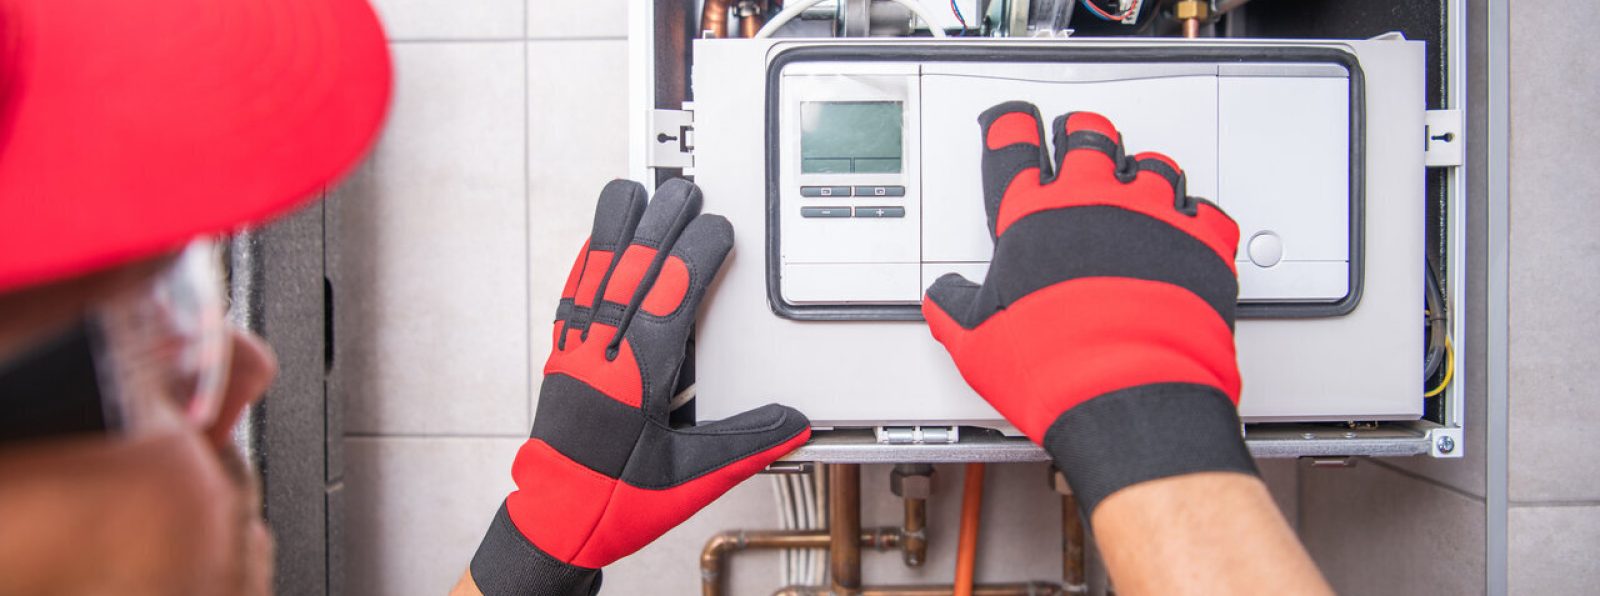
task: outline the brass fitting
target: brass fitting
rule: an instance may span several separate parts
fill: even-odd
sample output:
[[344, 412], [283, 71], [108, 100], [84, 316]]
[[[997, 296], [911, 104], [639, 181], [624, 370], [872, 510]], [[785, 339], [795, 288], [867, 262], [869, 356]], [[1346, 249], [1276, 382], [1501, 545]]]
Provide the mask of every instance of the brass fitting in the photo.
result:
[[891, 492], [896, 496], [907, 499], [926, 499], [930, 497], [933, 490], [935, 472], [932, 466], [927, 464], [899, 464], [891, 471], [890, 482]]
[[1209, 2], [1202, 0], [1180, 0], [1174, 4], [1174, 17], [1180, 20], [1194, 19], [1203, 21], [1209, 18], [1209, 11], [1210, 7]]

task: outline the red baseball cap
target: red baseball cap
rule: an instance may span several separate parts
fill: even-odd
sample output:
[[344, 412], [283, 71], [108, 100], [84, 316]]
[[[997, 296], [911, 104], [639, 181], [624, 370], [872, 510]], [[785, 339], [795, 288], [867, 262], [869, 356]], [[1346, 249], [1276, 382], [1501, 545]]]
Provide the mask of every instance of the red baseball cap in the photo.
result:
[[264, 221], [304, 203], [352, 167], [370, 147], [386, 113], [391, 87], [391, 70], [383, 31], [365, 0], [0, 0], [0, 292], [72, 277], [176, 249], [198, 236], [223, 233]]

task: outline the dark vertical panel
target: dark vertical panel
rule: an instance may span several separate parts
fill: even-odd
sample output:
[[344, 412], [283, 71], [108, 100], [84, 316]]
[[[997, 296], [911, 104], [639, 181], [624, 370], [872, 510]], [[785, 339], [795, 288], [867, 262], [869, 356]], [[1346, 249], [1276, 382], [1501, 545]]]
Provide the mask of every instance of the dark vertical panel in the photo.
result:
[[263, 400], [251, 410], [246, 428], [249, 454], [262, 480], [264, 513], [277, 541], [275, 591], [281, 594], [326, 594], [338, 569], [329, 569], [329, 517], [336, 518], [340, 512], [329, 507], [330, 486], [337, 490], [337, 478], [331, 480], [328, 456], [330, 410], [325, 389], [323, 205], [319, 202], [265, 228], [239, 236], [231, 245], [231, 292], [236, 320], [268, 340], [278, 357], [281, 372]]
[[[659, 109], [681, 109], [684, 101], [689, 100], [689, 77], [692, 60], [691, 41], [698, 26], [696, 20], [696, 0], [653, 0], [655, 25], [654, 35], [655, 107]], [[682, 169], [656, 169], [656, 184], [682, 175]]]

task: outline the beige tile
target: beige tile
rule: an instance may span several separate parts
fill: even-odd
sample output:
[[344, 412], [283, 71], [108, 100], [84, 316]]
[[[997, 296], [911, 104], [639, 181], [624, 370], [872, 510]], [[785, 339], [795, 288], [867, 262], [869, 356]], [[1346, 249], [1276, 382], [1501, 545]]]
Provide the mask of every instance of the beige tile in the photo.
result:
[[392, 115], [373, 155], [329, 202], [328, 263], [335, 293], [335, 361], [330, 388], [345, 398], [347, 431], [358, 433], [456, 433], [522, 435], [527, 432], [529, 372], [527, 344], [525, 179], [521, 42], [416, 44], [395, 46], [396, 88]]
[[542, 363], [548, 355], [553, 317], [565, 279], [590, 228], [599, 191], [611, 179], [626, 176], [626, 43], [622, 41], [549, 41], [528, 43], [529, 113], [527, 164], [529, 175], [527, 222], [531, 271], [530, 292], [531, 362]]
[[353, 438], [347, 440], [345, 535], [345, 586], [351, 595], [444, 594], [465, 570], [500, 502], [513, 488], [509, 468], [522, 439], [411, 438]]
[[555, 0], [527, 0], [527, 27], [528, 37], [536, 39], [559, 38], [624, 38], [627, 34], [628, 1], [623, 0], [590, 0], [578, 2]]
[[1363, 459], [1351, 468], [1313, 468], [1301, 463], [1300, 535], [1317, 564], [1339, 594], [1477, 594], [1485, 591], [1485, 509], [1482, 501]]
[[1586, 40], [1594, 22], [1593, 15], [1577, 19], [1561, 10], [1517, 11], [1510, 25], [1510, 183], [1509, 348], [1509, 491], [1511, 500], [1600, 500], [1600, 474], [1591, 473], [1592, 462], [1600, 458], [1600, 443], [1589, 438], [1586, 421], [1600, 420], [1600, 400], [1595, 399], [1593, 367], [1600, 358], [1600, 317], [1594, 316], [1595, 297], [1600, 291], [1600, 234], [1600, 212], [1593, 208], [1593, 190], [1600, 187], [1600, 168], [1586, 167], [1599, 156], [1590, 125], [1579, 125], [1600, 101], [1600, 87], [1573, 82], [1600, 80], [1600, 57], [1591, 52], [1573, 52]]
[[467, 2], [455, 0], [374, 0], [373, 4], [391, 40], [438, 39], [500, 39], [521, 38], [524, 30], [524, 0], [475, 0]]
[[1600, 583], [1600, 504], [1586, 506], [1514, 507], [1508, 510], [1508, 594], [1593, 594]]

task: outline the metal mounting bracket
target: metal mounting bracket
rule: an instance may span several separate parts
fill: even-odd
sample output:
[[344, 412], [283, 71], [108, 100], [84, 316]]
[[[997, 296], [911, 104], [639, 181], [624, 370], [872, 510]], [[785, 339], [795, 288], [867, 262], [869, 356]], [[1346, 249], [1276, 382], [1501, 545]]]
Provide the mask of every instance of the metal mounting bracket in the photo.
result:
[[693, 142], [694, 118], [692, 108], [687, 103], [684, 110], [658, 109], [650, 111], [648, 137], [647, 166], [651, 168], [692, 168], [694, 164], [693, 155]]
[[1425, 166], [1430, 167], [1458, 167], [1464, 165], [1464, 149], [1466, 142], [1463, 112], [1457, 109], [1448, 110], [1428, 110], [1425, 115]]

